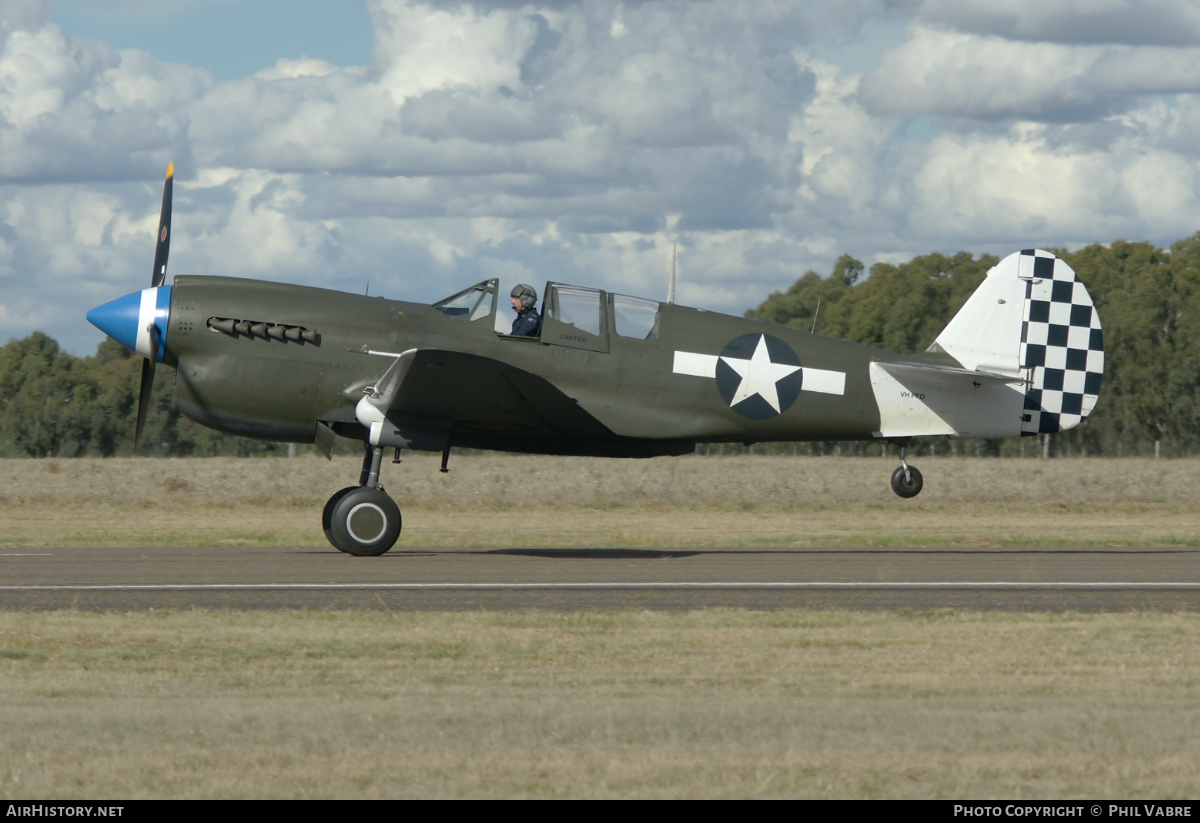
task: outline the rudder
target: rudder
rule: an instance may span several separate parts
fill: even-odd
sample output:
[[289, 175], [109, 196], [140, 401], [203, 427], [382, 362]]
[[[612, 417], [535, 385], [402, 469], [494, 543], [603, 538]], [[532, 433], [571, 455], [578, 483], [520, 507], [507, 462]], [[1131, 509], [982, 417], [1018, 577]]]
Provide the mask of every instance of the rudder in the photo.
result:
[[986, 279], [938, 337], [932, 349], [944, 351], [968, 369], [998, 375], [1022, 376], [1025, 382], [1021, 435], [1052, 433], [1076, 427], [1096, 407], [1104, 366], [1103, 339], [1099, 317], [1089, 293], [1071, 268], [1053, 254], [1039, 249], [1028, 249], [1008, 256], [989, 271]]
[[1020, 364], [1028, 373], [1022, 429], [1023, 436], [1057, 432], [1072, 429], [1089, 415], [1098, 401], [1104, 366], [1103, 336], [1099, 316], [1091, 297], [1075, 273], [1065, 262], [1042, 250], [1031, 249], [1020, 251], [1018, 277], [1025, 282], [1024, 310], [1021, 329]]

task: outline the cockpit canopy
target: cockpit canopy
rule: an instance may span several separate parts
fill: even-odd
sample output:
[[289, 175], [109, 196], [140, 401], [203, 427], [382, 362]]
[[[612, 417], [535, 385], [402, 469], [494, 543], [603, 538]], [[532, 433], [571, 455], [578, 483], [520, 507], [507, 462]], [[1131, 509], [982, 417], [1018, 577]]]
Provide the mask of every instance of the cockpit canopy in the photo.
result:
[[494, 278], [479, 283], [433, 304], [433, 308], [454, 319], [464, 322], [470, 322], [489, 317], [494, 313], [499, 280]]
[[[620, 337], [641, 340], [658, 340], [661, 304], [657, 301], [605, 292], [600, 290], [553, 282], [548, 282], [545, 288], [542, 309], [544, 342], [546, 328], [557, 329], [552, 336], [555, 344], [608, 351], [608, 334], [613, 333]], [[499, 281], [494, 278], [474, 285], [433, 304], [434, 309], [457, 321], [467, 323], [488, 318], [495, 318]]]

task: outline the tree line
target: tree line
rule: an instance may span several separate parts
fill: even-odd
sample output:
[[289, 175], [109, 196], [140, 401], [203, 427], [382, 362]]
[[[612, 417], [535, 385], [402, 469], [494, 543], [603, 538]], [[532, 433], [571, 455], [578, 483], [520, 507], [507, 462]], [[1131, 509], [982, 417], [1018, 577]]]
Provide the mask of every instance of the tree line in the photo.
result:
[[[1145, 455], [1184, 456], [1200, 451], [1200, 232], [1163, 250], [1148, 243], [1115, 242], [1107, 246], [1092, 245], [1074, 252], [1051, 248], [1082, 277], [1101, 315], [1106, 350], [1105, 373], [1098, 407], [1078, 429], [1026, 443], [1033, 438], [954, 443], [943, 438], [915, 439], [912, 454], [956, 454]], [[131, 454], [142, 359], [108, 338], [91, 358], [67, 354], [47, 335], [38, 332], [0, 347], [0, 456], [103, 456]], [[843, 254], [827, 277], [809, 270], [784, 292], [775, 292], [744, 316], [896, 351], [924, 351], [999, 259], [960, 252], [953, 255], [927, 254], [902, 264], [877, 263], [867, 272], [862, 262]], [[279, 444], [232, 437], [204, 428], [178, 413], [171, 405], [173, 369], [158, 369], [143, 444], [144, 454], [161, 456], [278, 454]], [[882, 444], [801, 444], [804, 453], [878, 454]], [[797, 446], [774, 444], [756, 450], [796, 452]]]
[[[916, 453], [945, 452], [1020, 455], [1032, 448], [1052, 454], [1108, 455], [1153, 455], [1186, 456], [1200, 451], [1200, 232], [1163, 250], [1149, 243], [1116, 242], [1107, 246], [1094, 244], [1073, 252], [1049, 248], [1078, 273], [1098, 308], [1104, 333], [1105, 371], [1098, 406], [1084, 423], [1076, 429], [1028, 443], [1029, 438], [947, 444], [944, 439], [917, 439], [912, 446]], [[744, 316], [827, 335], [896, 351], [922, 351], [928, 347], [1000, 259], [961, 252], [954, 255], [926, 254], [903, 264], [875, 263], [864, 280], [864, 264], [844, 254], [827, 278], [809, 270], [785, 292], [775, 292]], [[862, 453], [864, 446], [847, 447]]]
[[[39, 331], [23, 339], [13, 340], [0, 349], [0, 457], [105, 456], [132, 454], [142, 358], [107, 337], [92, 357], [77, 357], [62, 350], [56, 341]], [[172, 408], [174, 369], [158, 368], [156, 374], [140, 453], [155, 456], [206, 456], [229, 455], [250, 456], [278, 451], [278, 445], [224, 435], [195, 423]]]

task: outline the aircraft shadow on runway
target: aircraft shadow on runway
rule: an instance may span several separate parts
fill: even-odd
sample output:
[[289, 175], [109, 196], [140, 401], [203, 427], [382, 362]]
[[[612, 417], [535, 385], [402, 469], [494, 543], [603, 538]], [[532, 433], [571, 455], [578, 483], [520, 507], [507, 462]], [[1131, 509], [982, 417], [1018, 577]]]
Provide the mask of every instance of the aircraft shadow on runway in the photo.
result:
[[712, 554], [718, 552], [702, 552], [698, 550], [687, 550], [681, 549], [667, 550], [619, 548], [506, 548], [486, 551], [482, 554], [525, 556], [558, 559], [665, 559], [690, 557], [702, 554]]
[[645, 549], [623, 548], [512, 548], [479, 550], [474, 554], [524, 556], [555, 559], [667, 559], [734, 554], [742, 556], [760, 555], [795, 555], [802, 556], [825, 555], [910, 555], [931, 553], [941, 555], [1006, 555], [1037, 554], [1041, 555], [1100, 554], [1108, 555], [1193, 554], [1200, 550], [1190, 549], [1028, 548], [961, 549], [939, 548], [934, 549], [922, 548], [879, 549], [875, 548], [821, 549], [802, 548], [792, 549]]

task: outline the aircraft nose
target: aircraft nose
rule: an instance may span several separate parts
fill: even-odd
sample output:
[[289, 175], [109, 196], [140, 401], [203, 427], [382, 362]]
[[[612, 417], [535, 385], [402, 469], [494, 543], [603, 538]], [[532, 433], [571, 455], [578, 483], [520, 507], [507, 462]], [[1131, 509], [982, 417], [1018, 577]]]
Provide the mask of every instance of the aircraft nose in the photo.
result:
[[135, 292], [111, 301], [88, 312], [86, 316], [87, 320], [107, 335], [131, 350], [135, 350], [141, 301], [141, 292]]
[[[154, 356], [157, 361], [163, 362], [165, 346], [161, 344], [166, 336], [171, 286], [146, 289], [123, 296], [91, 310], [86, 315], [87, 320], [117, 342], [145, 357]], [[150, 326], [156, 327], [158, 343], [152, 347]]]

